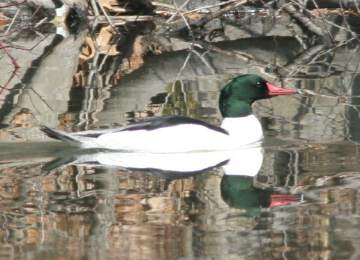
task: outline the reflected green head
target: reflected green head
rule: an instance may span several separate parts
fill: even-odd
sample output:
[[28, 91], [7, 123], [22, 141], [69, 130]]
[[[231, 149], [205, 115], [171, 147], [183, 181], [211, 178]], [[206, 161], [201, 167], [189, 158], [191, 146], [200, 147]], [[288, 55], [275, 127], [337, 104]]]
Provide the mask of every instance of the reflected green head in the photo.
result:
[[224, 175], [221, 182], [221, 194], [222, 198], [230, 207], [235, 208], [239, 208], [244, 209], [248, 211], [254, 209], [265, 208], [269, 206], [270, 202], [269, 195], [269, 191], [262, 190], [253, 186], [253, 177], [245, 176], [238, 176]]

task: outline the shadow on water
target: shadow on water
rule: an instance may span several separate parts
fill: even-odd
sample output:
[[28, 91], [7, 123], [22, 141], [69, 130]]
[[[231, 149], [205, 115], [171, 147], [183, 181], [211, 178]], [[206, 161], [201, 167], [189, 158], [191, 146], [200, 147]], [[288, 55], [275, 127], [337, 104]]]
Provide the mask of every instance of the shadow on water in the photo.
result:
[[[315, 41], [301, 41], [283, 27], [289, 19], [285, 17], [273, 28], [268, 28], [267, 20], [244, 16], [236, 19], [252, 21], [253, 29], [228, 16], [223, 21], [223, 32], [209, 49], [193, 48], [184, 39], [161, 37], [152, 32], [154, 24], [142, 23], [121, 27], [117, 33], [109, 35], [102, 25], [65, 38], [50, 33], [43, 39], [39, 33], [31, 39], [16, 37], [14, 43], [33, 49], [25, 54], [13, 48], [11, 53], [21, 65], [16, 77], [11, 78], [12, 66], [0, 59], [5, 71], [0, 76], [0, 234], [0, 256], [9, 259], [27, 258], [42, 259], [100, 259], [115, 258], [138, 259], [266, 259], [351, 259], [357, 259], [360, 254], [359, 242], [360, 212], [358, 190], [360, 185], [359, 118], [359, 103], [358, 46], [352, 42], [332, 49]], [[276, 98], [259, 102], [254, 106], [254, 111], [261, 121], [265, 136], [261, 146], [231, 152], [176, 155], [158, 155], [103, 151], [84, 151], [47, 139], [39, 130], [40, 125], [73, 131], [122, 125], [151, 116], [184, 115], [204, 120], [218, 126], [221, 120], [218, 110], [219, 91], [234, 74], [256, 73], [276, 82], [302, 90], [303, 95]]]

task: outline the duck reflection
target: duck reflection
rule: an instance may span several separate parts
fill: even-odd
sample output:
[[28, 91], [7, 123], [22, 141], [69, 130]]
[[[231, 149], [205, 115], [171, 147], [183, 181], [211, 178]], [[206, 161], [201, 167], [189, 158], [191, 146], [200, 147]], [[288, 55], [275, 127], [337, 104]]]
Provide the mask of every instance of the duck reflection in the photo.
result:
[[192, 175], [204, 173], [212, 169], [222, 166], [225, 174], [230, 175], [238, 175], [255, 176], [259, 171], [261, 167], [263, 159], [263, 150], [259, 143], [255, 143], [250, 146], [243, 147], [242, 149], [207, 152], [171, 153], [139, 153], [122, 151], [96, 150], [76, 150], [69, 153], [63, 154], [54, 160], [44, 165], [43, 171], [49, 173], [59, 168], [69, 165], [103, 167], [116, 167], [125, 168], [130, 170], [145, 171], [160, 173], [165, 176], [167, 175], [174, 176]]
[[58, 169], [69, 165], [99, 167], [114, 168], [118, 167], [132, 171], [140, 171], [170, 179], [176, 179], [199, 175], [221, 167], [224, 173], [220, 186], [222, 199], [229, 207], [233, 208], [244, 209], [248, 216], [255, 216], [260, 213], [262, 208], [270, 208], [288, 205], [301, 201], [300, 195], [285, 194], [281, 194], [270, 189], [259, 188], [254, 185], [254, 178], [259, 172], [261, 168], [263, 160], [263, 149], [258, 142], [250, 146], [235, 150], [211, 152], [175, 153], [160, 154], [152, 153], [117, 152], [104, 150], [102, 151], [95, 150], [86, 152], [82, 151], [76, 151], [58, 158], [44, 165], [43, 171], [50, 173]]

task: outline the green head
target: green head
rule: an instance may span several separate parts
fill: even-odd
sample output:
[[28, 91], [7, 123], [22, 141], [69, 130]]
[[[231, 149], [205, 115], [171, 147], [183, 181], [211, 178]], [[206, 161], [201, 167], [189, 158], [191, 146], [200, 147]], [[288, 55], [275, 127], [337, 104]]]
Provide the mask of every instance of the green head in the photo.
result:
[[222, 90], [220, 96], [219, 105], [221, 113], [223, 117], [237, 117], [246, 116], [252, 113], [251, 106], [253, 102], [260, 99], [264, 99], [279, 95], [288, 95], [297, 93], [296, 90], [276, 87], [272, 85], [265, 80], [259, 76], [252, 74], [245, 74], [237, 77], [231, 80]]

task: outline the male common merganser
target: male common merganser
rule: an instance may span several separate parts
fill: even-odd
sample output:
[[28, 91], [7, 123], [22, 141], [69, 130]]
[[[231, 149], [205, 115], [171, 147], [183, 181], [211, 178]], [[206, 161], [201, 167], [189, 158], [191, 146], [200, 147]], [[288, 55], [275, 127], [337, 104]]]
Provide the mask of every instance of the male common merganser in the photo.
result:
[[239, 148], [256, 142], [262, 139], [263, 135], [261, 124], [257, 118], [253, 115], [251, 106], [254, 101], [280, 95], [289, 95], [297, 93], [297, 90], [277, 87], [269, 83], [259, 76], [251, 74], [245, 74], [237, 77], [230, 81], [222, 90], [220, 95], [219, 104], [220, 111], [223, 117], [223, 121], [221, 127], [215, 126], [201, 120], [180, 116], [167, 116], [155, 118], [150, 118], [121, 128], [102, 130], [93, 130], [74, 133], [68, 133], [43, 126], [41, 130], [50, 137], [56, 139], [84, 148], [96, 148], [136, 152], [157, 153], [173, 153], [196, 152], [230, 150]]

